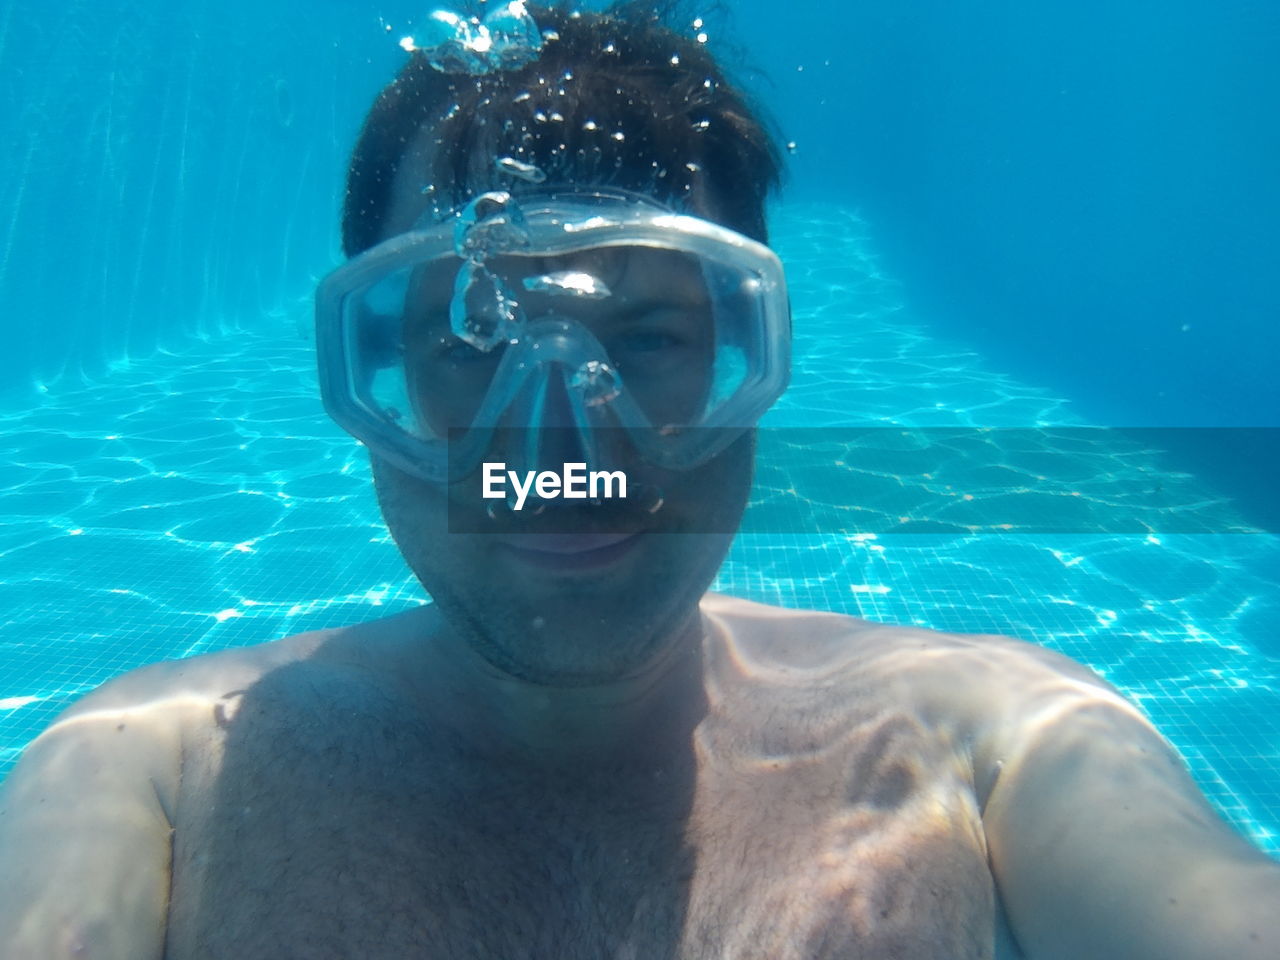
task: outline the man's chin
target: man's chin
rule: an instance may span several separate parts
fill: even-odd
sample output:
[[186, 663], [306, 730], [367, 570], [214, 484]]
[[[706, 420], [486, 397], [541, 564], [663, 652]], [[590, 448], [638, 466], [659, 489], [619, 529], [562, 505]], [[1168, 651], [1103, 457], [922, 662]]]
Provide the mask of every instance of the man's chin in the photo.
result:
[[[578, 687], [615, 682], [646, 673], [662, 655], [664, 646], [673, 642], [673, 621], [681, 620], [679, 593], [672, 588], [629, 573], [628, 553], [643, 548], [632, 543], [619, 543], [622, 555], [613, 559], [588, 558], [587, 565], [569, 568], [558, 554], [553, 561], [515, 557], [491, 565], [492, 589], [484, 594], [473, 593], [465, 599], [468, 641], [491, 666], [512, 677], [545, 686]], [[569, 563], [583, 561], [571, 553]]]

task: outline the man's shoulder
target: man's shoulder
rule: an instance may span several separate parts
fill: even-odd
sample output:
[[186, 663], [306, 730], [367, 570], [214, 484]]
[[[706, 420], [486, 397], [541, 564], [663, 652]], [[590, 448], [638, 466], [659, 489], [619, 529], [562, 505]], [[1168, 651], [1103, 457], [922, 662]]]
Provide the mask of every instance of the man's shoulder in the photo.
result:
[[1087, 666], [1042, 645], [1003, 635], [946, 632], [917, 625], [891, 625], [824, 611], [785, 608], [709, 593], [702, 602], [703, 615], [718, 626], [733, 649], [735, 662], [748, 664], [754, 676], [780, 675], [787, 682], [808, 675], [840, 696], [872, 688], [904, 707], [970, 728], [1003, 721], [1025, 711], [1038, 696], [1067, 686], [1119, 696], [1113, 688]]
[[790, 656], [847, 661], [851, 658], [892, 657], [892, 667], [918, 676], [923, 672], [951, 673], [960, 666], [968, 673], [979, 672], [988, 676], [1004, 676], [1010, 667], [1031, 673], [1061, 675], [1098, 682], [1098, 678], [1087, 666], [1042, 645], [1005, 635], [949, 632], [919, 625], [882, 623], [828, 611], [788, 608], [708, 592], [700, 605], [705, 616], [728, 632], [737, 641], [746, 643], [752, 652], [777, 658]]
[[794, 610], [711, 595], [703, 602], [703, 613], [725, 634], [720, 670], [752, 686], [759, 695], [755, 702], [767, 702], [767, 688], [791, 689], [800, 684], [813, 688], [826, 710], [853, 714], [870, 709], [884, 714], [906, 714], [943, 738], [964, 747], [973, 764], [976, 788], [984, 802], [1005, 757], [1028, 750], [1042, 728], [1044, 715], [1068, 704], [1104, 705], [1126, 715], [1138, 716], [1122, 694], [1085, 665], [1041, 645], [1002, 635], [954, 633], [917, 626], [896, 626], [820, 611]]
[[333, 631], [316, 631], [247, 646], [152, 663], [133, 669], [108, 680], [71, 705], [54, 723], [74, 721], [84, 716], [143, 711], [150, 716], [181, 713], [229, 689], [242, 688], [257, 681], [262, 675], [284, 664], [306, 659]]
[[297, 673], [341, 675], [360, 659], [353, 651], [372, 651], [396, 641], [410, 616], [402, 615], [350, 626], [299, 633], [271, 641], [145, 665], [112, 678], [67, 708], [45, 733], [69, 726], [85, 725], [86, 720], [136, 721], [140, 728], [164, 735], [218, 721], [218, 704], [231, 695], [250, 688], [272, 672], [286, 668], [298, 668]]

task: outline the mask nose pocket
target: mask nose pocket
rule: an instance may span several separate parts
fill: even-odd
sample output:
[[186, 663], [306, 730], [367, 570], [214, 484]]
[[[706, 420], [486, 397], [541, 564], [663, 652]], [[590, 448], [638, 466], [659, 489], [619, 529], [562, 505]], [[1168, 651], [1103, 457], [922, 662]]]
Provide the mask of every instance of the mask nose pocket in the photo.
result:
[[510, 469], [560, 472], [566, 463], [585, 463], [588, 470], [602, 468], [596, 432], [611, 425], [608, 410], [596, 399], [599, 392], [595, 380], [583, 375], [607, 367], [607, 358], [595, 338], [582, 326], [569, 320], [549, 319], [529, 324], [516, 350], [511, 369], [521, 382], [509, 386], [510, 401], [497, 417], [506, 439], [500, 444]]

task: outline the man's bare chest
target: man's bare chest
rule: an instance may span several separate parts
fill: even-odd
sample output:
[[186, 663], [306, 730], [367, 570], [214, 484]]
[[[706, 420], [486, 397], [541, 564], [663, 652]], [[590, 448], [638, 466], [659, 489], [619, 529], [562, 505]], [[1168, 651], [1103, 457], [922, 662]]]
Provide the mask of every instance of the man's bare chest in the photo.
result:
[[419, 762], [422, 743], [400, 719], [372, 713], [335, 724], [344, 703], [311, 715], [259, 713], [247, 699], [231, 723], [209, 733], [221, 754], [217, 764], [188, 762], [175, 844], [167, 958], [307, 958], [647, 958], [814, 960], [855, 957], [951, 960], [992, 956], [993, 892], [972, 799], [902, 721], [877, 724], [842, 743], [805, 753], [784, 736], [763, 753], [752, 746], [700, 763], [697, 777], [657, 805], [623, 795], [564, 798], [496, 778], [477, 791]]

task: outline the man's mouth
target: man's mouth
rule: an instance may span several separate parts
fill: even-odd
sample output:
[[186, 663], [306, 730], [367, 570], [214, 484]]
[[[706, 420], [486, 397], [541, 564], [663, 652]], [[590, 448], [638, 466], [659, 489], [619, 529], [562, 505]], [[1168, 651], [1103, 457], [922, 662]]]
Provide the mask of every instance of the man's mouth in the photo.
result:
[[641, 533], [533, 533], [529, 534], [507, 534], [498, 537], [500, 549], [526, 563], [550, 570], [593, 570], [608, 566], [631, 553], [641, 538]]

